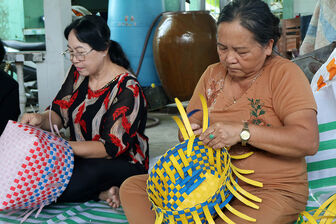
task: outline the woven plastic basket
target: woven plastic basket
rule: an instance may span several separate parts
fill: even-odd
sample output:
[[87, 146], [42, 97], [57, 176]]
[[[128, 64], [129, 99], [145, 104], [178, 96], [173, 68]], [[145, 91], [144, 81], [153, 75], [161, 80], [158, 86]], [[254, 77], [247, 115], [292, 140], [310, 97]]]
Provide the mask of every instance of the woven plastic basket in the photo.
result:
[[13, 121], [9, 121], [0, 139], [0, 162], [1, 166], [0, 177], [0, 210], [37, 209], [50, 204], [55, 201], [63, 192], [66, 188], [70, 180], [72, 174], [74, 163], [73, 151], [70, 145], [66, 140], [51, 133], [35, 127]]
[[[147, 181], [147, 190], [149, 199], [153, 205], [152, 209], [156, 212], [156, 219], [155, 224], [166, 223], [179, 223], [183, 224], [190, 223], [215, 223], [213, 219], [217, 214], [227, 223], [234, 223], [221, 210], [225, 208], [231, 212], [245, 220], [255, 222], [256, 220], [234, 209], [229, 203], [234, 197], [252, 208], [258, 209], [260, 207], [252, 201], [261, 202], [261, 199], [249, 193], [240, 187], [237, 183], [237, 178], [254, 186], [262, 187], [262, 183], [248, 179], [241, 174], [246, 174], [253, 173], [253, 170], [244, 170], [237, 168], [231, 163], [231, 159], [245, 159], [253, 153], [250, 153], [233, 157], [228, 153], [228, 149], [213, 149], [205, 146], [193, 132], [186, 114], [180, 101], [175, 99], [178, 108], [182, 118], [183, 122], [177, 116], [173, 117], [180, 129], [185, 141], [168, 150], [159, 160], [154, 166]], [[204, 97], [200, 95], [203, 111], [203, 132], [208, 128], [208, 116], [207, 105]]]
[[301, 212], [297, 221], [297, 224], [318, 224], [316, 223], [324, 224], [328, 224], [335, 223], [336, 217], [336, 194], [334, 194], [327, 200], [317, 209], [309, 211], [305, 211]]

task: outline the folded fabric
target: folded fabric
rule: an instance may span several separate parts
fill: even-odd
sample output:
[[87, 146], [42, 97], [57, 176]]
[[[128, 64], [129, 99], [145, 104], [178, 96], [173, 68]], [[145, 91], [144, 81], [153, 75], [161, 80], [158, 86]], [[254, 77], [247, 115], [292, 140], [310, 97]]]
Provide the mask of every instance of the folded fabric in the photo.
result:
[[336, 5], [336, 0], [318, 0], [313, 14], [304, 39], [300, 48], [300, 56], [311, 52], [317, 49], [321, 48], [330, 44], [336, 40], [336, 19], [335, 15]]
[[[75, 224], [73, 223], [82, 224], [116, 224], [123, 223], [127, 224], [128, 222], [122, 208], [113, 209], [104, 201], [89, 201], [84, 203], [61, 203], [53, 204], [48, 206], [43, 209], [38, 217], [35, 218], [36, 212], [32, 213], [24, 222], [26, 224]], [[0, 223], [2, 224], [6, 223], [7, 224], [13, 223], [14, 224], [18, 224], [20, 219], [24, 214], [24, 210], [21, 210], [14, 214], [10, 211], [5, 211], [0, 212]]]
[[298, 223], [307, 223], [304, 221], [309, 220], [309, 223], [315, 223], [319, 220], [323, 223], [330, 223], [336, 216], [336, 141], [336, 66], [335, 62], [336, 56], [336, 48], [331, 54], [328, 59], [315, 74], [312, 80], [311, 85], [317, 106], [317, 117], [319, 128], [320, 143], [318, 152], [315, 155], [306, 157], [308, 175], [309, 189], [309, 197], [306, 208], [306, 211], [301, 213]]

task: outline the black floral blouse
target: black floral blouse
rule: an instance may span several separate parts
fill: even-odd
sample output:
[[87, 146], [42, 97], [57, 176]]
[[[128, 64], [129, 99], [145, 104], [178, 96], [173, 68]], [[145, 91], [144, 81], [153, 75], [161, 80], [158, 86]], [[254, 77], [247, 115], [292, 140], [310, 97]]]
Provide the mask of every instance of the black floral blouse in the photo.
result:
[[64, 127], [70, 127], [70, 140], [75, 141], [101, 141], [104, 145], [107, 153], [113, 158], [119, 158], [126, 159], [132, 163], [138, 163], [143, 164], [147, 170], [149, 157], [148, 144], [148, 139], [144, 133], [147, 117], [146, 101], [141, 88], [137, 80], [132, 74], [126, 73], [122, 73], [104, 87], [96, 91], [92, 91], [88, 85], [89, 81], [88, 77], [81, 76], [76, 69], [72, 66], [66, 79], [56, 97], [53, 101], [52, 110], [56, 112], [62, 118]]

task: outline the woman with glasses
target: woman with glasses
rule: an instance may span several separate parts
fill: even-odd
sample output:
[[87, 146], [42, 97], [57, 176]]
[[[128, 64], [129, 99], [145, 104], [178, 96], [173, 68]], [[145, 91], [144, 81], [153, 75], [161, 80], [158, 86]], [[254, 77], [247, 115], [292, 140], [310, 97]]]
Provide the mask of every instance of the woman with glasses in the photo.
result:
[[[64, 54], [68, 56], [72, 64], [65, 81], [52, 103], [51, 110], [52, 124], [56, 124], [59, 129], [70, 127], [70, 142], [75, 155], [75, 165], [71, 179], [67, 188], [57, 202], [82, 202], [90, 200], [106, 200], [113, 207], [119, 207], [120, 203], [119, 196], [119, 187], [126, 178], [133, 175], [147, 173], [148, 167], [148, 139], [144, 133], [147, 118], [146, 101], [141, 88], [135, 76], [131, 74], [130, 64], [121, 47], [117, 42], [110, 40], [110, 31], [106, 23], [101, 17], [88, 15], [74, 21], [65, 29], [64, 34], [68, 42], [68, 48]], [[42, 113], [31, 113], [23, 115], [21, 122], [36, 126], [50, 131], [49, 110]]]

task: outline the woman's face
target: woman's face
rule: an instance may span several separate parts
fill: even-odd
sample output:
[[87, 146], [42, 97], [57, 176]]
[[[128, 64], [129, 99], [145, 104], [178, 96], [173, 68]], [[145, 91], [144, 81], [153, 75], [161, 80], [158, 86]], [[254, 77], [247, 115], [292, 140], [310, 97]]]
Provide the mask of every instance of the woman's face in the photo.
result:
[[105, 55], [107, 54], [107, 50], [105, 51], [97, 51], [93, 50], [91, 46], [89, 44], [82, 42], [79, 41], [76, 36], [74, 31], [73, 30], [69, 33], [68, 40], [68, 50], [71, 56], [70, 58], [80, 75], [87, 76], [92, 74], [96, 74], [101, 67], [102, 69], [102, 65], [104, 61]]
[[253, 34], [248, 30], [240, 25], [239, 21], [238, 20], [231, 22], [223, 22], [218, 25], [217, 36], [217, 49], [219, 56], [221, 64], [222, 63], [226, 66], [228, 70], [228, 74], [232, 77], [241, 78], [248, 77], [251, 75], [253, 75], [261, 69], [265, 61], [267, 56], [271, 55], [272, 53], [273, 40], [270, 40], [266, 46], [262, 46], [253, 38]]

